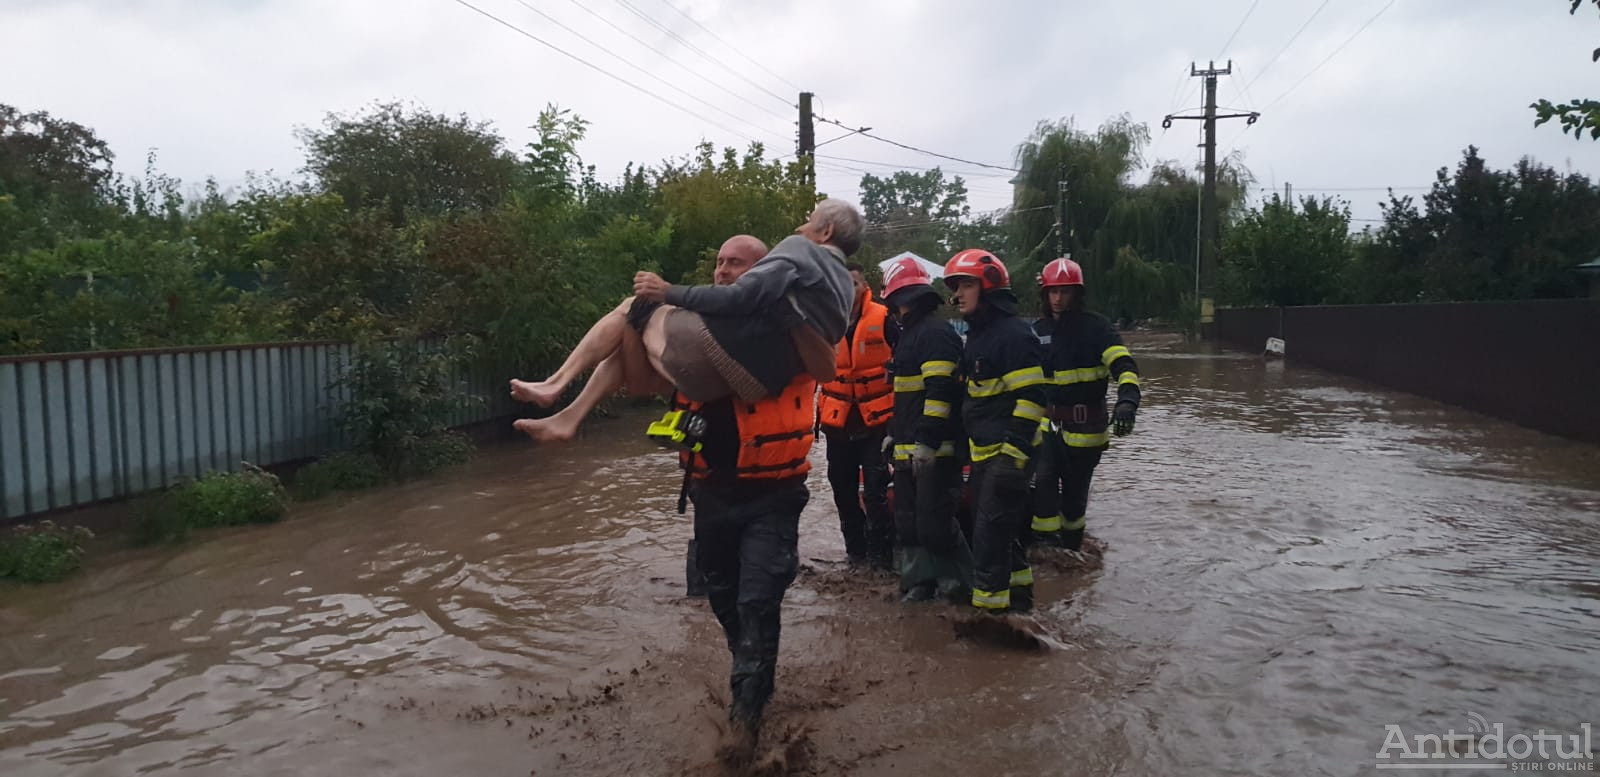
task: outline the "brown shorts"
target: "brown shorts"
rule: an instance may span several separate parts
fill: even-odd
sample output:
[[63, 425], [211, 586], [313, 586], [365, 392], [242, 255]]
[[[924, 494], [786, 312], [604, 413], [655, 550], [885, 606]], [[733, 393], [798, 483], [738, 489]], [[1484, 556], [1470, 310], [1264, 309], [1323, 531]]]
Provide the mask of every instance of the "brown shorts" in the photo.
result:
[[699, 314], [689, 310], [669, 307], [665, 313], [665, 347], [661, 356], [662, 366], [677, 389], [685, 398], [695, 402], [709, 402], [728, 396], [732, 391], [728, 382], [718, 370], [716, 364], [727, 360], [725, 354], [720, 360], [713, 354], [722, 352], [711, 336]]

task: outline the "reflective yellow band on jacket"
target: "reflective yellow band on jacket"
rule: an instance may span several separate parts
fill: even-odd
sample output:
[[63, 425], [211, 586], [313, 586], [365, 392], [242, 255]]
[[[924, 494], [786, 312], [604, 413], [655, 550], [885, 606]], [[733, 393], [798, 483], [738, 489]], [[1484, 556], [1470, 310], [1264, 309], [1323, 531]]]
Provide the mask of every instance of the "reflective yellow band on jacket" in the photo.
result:
[[1000, 377], [987, 380], [969, 379], [967, 390], [969, 396], [977, 398], [998, 396], [1008, 391], [1018, 390], [1032, 386], [1049, 384], [1049, 380], [1044, 375], [1041, 367], [1034, 366], [1009, 372]]
[[1040, 420], [1044, 417], [1045, 409], [1042, 405], [1026, 400], [1018, 400], [1012, 415], [1016, 417], [1031, 421], [1036, 421]]
[[1103, 364], [1108, 368], [1113, 364], [1116, 359], [1126, 357], [1131, 358], [1131, 354], [1125, 346], [1121, 345], [1113, 345], [1104, 351], [1101, 358]]
[[1066, 370], [1057, 370], [1053, 372], [1050, 382], [1056, 385], [1072, 385], [1080, 383], [1086, 383], [1110, 378], [1109, 369], [1103, 366], [1090, 367]]
[[1067, 531], [1082, 531], [1086, 526], [1086, 516], [1081, 516], [1076, 519], [1063, 522], [1061, 529]]
[[921, 363], [921, 377], [925, 378], [936, 377], [949, 377], [954, 375], [957, 365], [954, 361], [933, 360]]
[[893, 383], [893, 390], [898, 393], [921, 391], [924, 389], [924, 381], [922, 376], [917, 375], [915, 376], [895, 376]]
[[1002, 379], [1010, 389], [1016, 390], [1037, 385], [1045, 385], [1049, 382], [1040, 366], [1033, 366], [1005, 374]]
[[1056, 532], [1062, 530], [1063, 526], [1063, 516], [1059, 514], [1050, 516], [1033, 516], [1031, 524], [1031, 530], [1035, 532]]
[[1091, 448], [1104, 446], [1108, 444], [1110, 439], [1110, 431], [1100, 432], [1101, 433], [1084, 434], [1068, 432], [1063, 432], [1063, 439], [1069, 447]]
[[[916, 447], [915, 443], [910, 444], [896, 444], [893, 448], [893, 459], [897, 461], [904, 461], [909, 460]], [[946, 458], [955, 457], [957, 453], [954, 441], [944, 441], [936, 450], [936, 457]]]
[[925, 400], [923, 408], [923, 415], [938, 418], [948, 418], [950, 414], [951, 408], [948, 402], [933, 400]]
[[1123, 372], [1118, 378], [1118, 385], [1131, 384], [1137, 387], [1140, 386], [1140, 380], [1138, 374], [1131, 372]]
[[1012, 571], [1009, 582], [1012, 587], [1026, 586], [1030, 586], [1034, 584], [1034, 579], [1031, 567], [1026, 567], [1020, 570], [1016, 570]]
[[972, 462], [978, 462], [987, 460], [1003, 454], [1014, 460], [1020, 468], [1029, 458], [1027, 454], [1009, 443], [998, 443], [987, 445], [978, 445], [969, 441]]
[[1009, 609], [1010, 594], [1009, 589], [996, 592], [991, 592], [975, 588], [973, 590], [971, 602], [974, 607], [989, 609]]

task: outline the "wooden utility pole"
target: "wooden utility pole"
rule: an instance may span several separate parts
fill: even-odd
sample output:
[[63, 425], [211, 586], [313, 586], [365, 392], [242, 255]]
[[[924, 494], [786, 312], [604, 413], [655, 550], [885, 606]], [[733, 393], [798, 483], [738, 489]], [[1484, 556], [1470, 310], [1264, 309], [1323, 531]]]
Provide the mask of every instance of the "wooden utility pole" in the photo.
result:
[[802, 91], [799, 95], [799, 139], [797, 151], [797, 157], [807, 162], [808, 168], [806, 174], [809, 183], [815, 190], [815, 137], [812, 107], [813, 93]]
[[1261, 115], [1257, 112], [1218, 115], [1216, 97], [1218, 76], [1231, 75], [1231, 59], [1225, 68], [1216, 68], [1214, 62], [1208, 62], [1208, 68], [1202, 70], [1192, 63], [1190, 76], [1204, 78], [1205, 104], [1201, 115], [1167, 115], [1163, 121], [1163, 128], [1170, 128], [1173, 120], [1199, 120], [1204, 122], [1204, 163], [1202, 196], [1200, 261], [1198, 282], [1202, 337], [1212, 339], [1213, 305], [1212, 293], [1217, 263], [1217, 252], [1220, 241], [1220, 226], [1216, 193], [1216, 124], [1219, 119], [1244, 118], [1252, 125]]

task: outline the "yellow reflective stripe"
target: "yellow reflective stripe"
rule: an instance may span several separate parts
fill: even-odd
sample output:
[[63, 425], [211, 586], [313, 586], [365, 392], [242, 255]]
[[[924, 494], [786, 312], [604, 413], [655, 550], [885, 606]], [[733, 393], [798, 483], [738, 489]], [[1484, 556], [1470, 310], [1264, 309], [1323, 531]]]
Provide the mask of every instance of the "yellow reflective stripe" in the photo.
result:
[[1123, 357], [1127, 357], [1131, 358], [1131, 354], [1125, 346], [1121, 345], [1114, 345], [1104, 350], [1101, 359], [1102, 363], [1108, 368], [1112, 365], [1115, 360]]
[[1071, 521], [1067, 521], [1062, 524], [1062, 529], [1068, 531], [1078, 531], [1083, 530], [1086, 526], [1086, 516], [1081, 516]]
[[1140, 386], [1140, 380], [1137, 374], [1130, 371], [1128, 372], [1124, 372], [1118, 377], [1118, 385], [1131, 384], [1137, 387]]
[[1045, 376], [1041, 367], [1037, 366], [1033, 366], [1013, 371], [1003, 376], [1001, 380], [1009, 389], [1016, 390], [1037, 385], [1045, 385], [1050, 382]]
[[979, 445], [969, 440], [971, 460], [975, 462], [983, 461], [998, 455], [1002, 446], [998, 443], [989, 445]]
[[1103, 366], [1098, 366], [1074, 369], [1054, 371], [1050, 381], [1056, 385], [1070, 385], [1091, 382], [1098, 380], [1108, 379], [1110, 375], [1109, 369]]
[[1005, 392], [1007, 388], [1004, 378], [996, 378], [986, 382], [974, 379], [967, 383], [967, 395], [974, 398], [983, 398], [997, 396]]
[[949, 377], [954, 375], [957, 365], [955, 361], [933, 360], [922, 362], [921, 369], [921, 375], [924, 378], [935, 377]]
[[1032, 421], [1037, 421], [1043, 419], [1045, 411], [1043, 406], [1027, 400], [1018, 400], [1012, 416]]
[[999, 452], [1015, 460], [1020, 466], [1026, 462], [1029, 457], [1028, 454], [1017, 448], [1009, 443], [1004, 443], [1001, 447]]
[[921, 375], [914, 376], [895, 376], [893, 384], [893, 390], [898, 393], [920, 391], [924, 390], [924, 381]]
[[974, 588], [971, 601], [973, 606], [988, 609], [1008, 609], [1010, 597], [1009, 589], [996, 592], [992, 592]]
[[[897, 461], [909, 460], [917, 444], [896, 444], [893, 448], [893, 458]], [[936, 457], [950, 458], [957, 455], [956, 442], [946, 440], [936, 450]]]
[[1013, 570], [1010, 577], [1010, 585], [1014, 587], [1025, 586], [1030, 586], [1034, 584], [1034, 579], [1031, 567], [1026, 567], [1020, 570]]
[[1099, 432], [1101, 433], [1086, 434], [1063, 432], [1063, 439], [1068, 446], [1086, 448], [1103, 446], [1108, 444], [1110, 439], [1110, 431]]
[[1063, 516], [1059, 514], [1050, 516], [1033, 516], [1031, 526], [1032, 531], [1037, 532], [1056, 532], [1062, 530], [1063, 526]]
[[902, 454], [909, 455], [916, 447], [915, 443], [910, 444], [896, 444], [893, 448], [894, 452], [897, 457]]
[[933, 400], [925, 400], [923, 410], [923, 415], [938, 418], [948, 418], [950, 414], [951, 408], [948, 402]]

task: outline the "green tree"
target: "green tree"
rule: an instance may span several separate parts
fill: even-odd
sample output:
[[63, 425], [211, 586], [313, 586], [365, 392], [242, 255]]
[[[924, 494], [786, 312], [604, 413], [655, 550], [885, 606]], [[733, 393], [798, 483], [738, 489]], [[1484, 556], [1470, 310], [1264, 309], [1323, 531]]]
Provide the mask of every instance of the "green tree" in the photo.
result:
[[1313, 305], [1337, 301], [1351, 253], [1348, 207], [1332, 199], [1302, 198], [1299, 209], [1276, 194], [1231, 227], [1225, 238], [1224, 253], [1226, 257], [1219, 281], [1221, 301], [1234, 305]]
[[859, 182], [862, 211], [868, 226], [868, 234], [863, 246], [863, 261], [879, 260], [903, 251], [910, 251], [931, 259], [948, 256], [958, 249], [953, 241], [958, 227], [970, 214], [965, 183], [959, 175], [947, 180], [942, 170], [938, 167], [925, 171], [898, 171], [883, 177], [866, 173]]
[[512, 191], [518, 164], [491, 125], [463, 115], [452, 117], [392, 102], [376, 104], [363, 114], [350, 117], [329, 113], [321, 129], [304, 128], [297, 132], [307, 152], [306, 170], [325, 191], [337, 194], [353, 209], [381, 208], [396, 225], [405, 221], [409, 212], [425, 215], [493, 207]]
[[[1540, 99], [1530, 105], [1537, 117], [1534, 126], [1539, 126], [1555, 119], [1559, 120], [1563, 133], [1570, 132], [1575, 139], [1581, 139], [1586, 130], [1592, 140], [1600, 140], [1600, 99], [1574, 98], [1571, 102], [1557, 104], [1548, 99]], [[1584, 3], [1584, 0], [1570, 0], [1570, 14], [1575, 16]], [[1600, 47], [1592, 52], [1592, 61], [1600, 64]], [[1588, 0], [1594, 4], [1600, 11], [1600, 0]]]
[[727, 237], [741, 233], [751, 234], [771, 244], [791, 233], [806, 218], [816, 201], [801, 163], [765, 162], [761, 144], [753, 144], [742, 154], [730, 146], [719, 154], [710, 143], [701, 143], [691, 160], [664, 163], [656, 178], [661, 191], [663, 218], [671, 218], [673, 233], [672, 246], [662, 260], [662, 277], [676, 281], [691, 278], [708, 281], [716, 250]]

